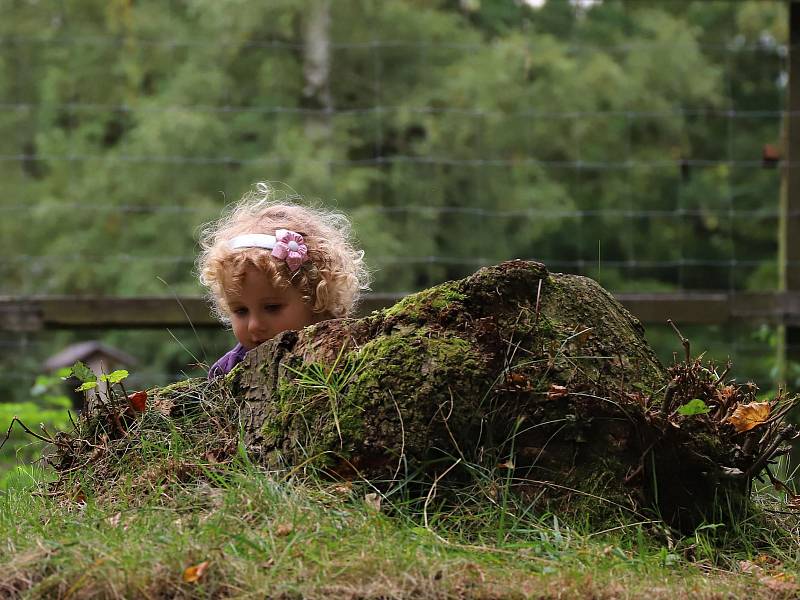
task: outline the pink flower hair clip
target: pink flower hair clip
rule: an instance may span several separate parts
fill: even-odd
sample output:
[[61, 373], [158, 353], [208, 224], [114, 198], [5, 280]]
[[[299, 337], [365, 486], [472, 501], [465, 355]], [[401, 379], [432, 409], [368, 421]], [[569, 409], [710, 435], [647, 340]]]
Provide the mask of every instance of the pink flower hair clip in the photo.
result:
[[308, 250], [301, 235], [291, 230], [281, 229], [275, 231], [275, 236], [263, 234], [247, 234], [236, 236], [227, 243], [231, 249], [235, 249], [251, 247], [258, 247], [271, 250], [271, 256], [285, 261], [291, 271], [296, 272], [302, 264], [310, 260], [307, 254]]
[[272, 256], [285, 261], [292, 272], [297, 271], [304, 262], [310, 260], [307, 254], [307, 248], [301, 235], [293, 231], [284, 229], [276, 230], [276, 241], [271, 253]]

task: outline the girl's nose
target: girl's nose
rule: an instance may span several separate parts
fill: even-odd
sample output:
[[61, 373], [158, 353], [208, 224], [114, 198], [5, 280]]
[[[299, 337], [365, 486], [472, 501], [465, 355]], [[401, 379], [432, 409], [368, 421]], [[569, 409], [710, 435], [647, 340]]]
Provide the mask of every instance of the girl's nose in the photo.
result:
[[257, 336], [265, 330], [267, 326], [263, 318], [261, 318], [254, 316], [249, 319], [248, 325], [248, 330], [251, 335]]

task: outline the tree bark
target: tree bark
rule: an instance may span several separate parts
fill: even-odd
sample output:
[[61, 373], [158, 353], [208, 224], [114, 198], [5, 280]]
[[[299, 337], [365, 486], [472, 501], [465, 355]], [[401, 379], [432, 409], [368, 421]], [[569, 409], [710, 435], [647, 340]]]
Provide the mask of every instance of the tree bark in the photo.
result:
[[303, 55], [304, 61], [303, 69], [305, 84], [303, 89], [304, 105], [314, 111], [306, 117], [306, 133], [309, 138], [316, 141], [327, 141], [330, 135], [330, 114], [333, 109], [333, 100], [330, 89], [330, 20], [330, 0], [312, 0], [306, 18], [303, 37], [304, 49]]
[[[747, 494], [746, 482], [719, 478], [714, 440], [699, 441], [691, 431], [678, 428], [650, 405], [664, 396], [669, 376], [643, 337], [643, 326], [597, 283], [585, 277], [551, 273], [539, 262], [510, 261], [408, 297], [393, 307], [358, 320], [332, 320], [295, 332], [287, 332], [252, 352], [230, 380], [236, 394], [244, 400], [245, 433], [248, 446], [268, 468], [312, 466], [342, 477], [363, 477], [384, 487], [415, 474], [432, 479], [456, 462], [511, 470], [517, 491], [569, 505], [603, 504], [606, 508], [656, 506], [671, 523], [687, 525], [706, 517], [720, 493]], [[466, 477], [463, 468], [454, 470], [449, 477]]]
[[298, 331], [287, 331], [249, 353], [243, 362], [221, 381], [190, 380], [150, 391], [144, 415], [119, 396], [82, 415], [74, 436], [60, 435], [53, 465], [67, 473], [94, 462], [102, 485], [118, 476], [118, 459], [100, 464], [102, 458], [135, 452], [132, 440], [164, 434], [166, 418], [189, 436], [195, 454], [221, 461], [235, 451], [240, 426], [250, 458], [271, 469], [314, 470], [328, 476], [363, 480], [388, 494], [404, 488], [408, 497], [429, 498], [434, 489], [456, 495], [476, 484], [487, 497], [508, 490], [543, 510], [577, 513], [598, 525], [621, 510], [645, 511], [687, 531], [704, 522], [737, 519], [749, 505], [750, 481], [764, 471], [778, 489], [787, 490], [767, 468], [798, 434], [782, 421], [798, 400], [782, 392], [771, 402], [760, 401], [754, 385], [726, 382], [713, 363], [691, 358], [688, 340], [681, 339], [687, 358], [664, 369], [646, 342], [641, 324], [598, 284], [585, 277], [549, 273], [543, 264], [516, 260], [485, 268], [466, 279], [448, 282], [406, 298], [394, 306], [360, 319], [329, 320]]

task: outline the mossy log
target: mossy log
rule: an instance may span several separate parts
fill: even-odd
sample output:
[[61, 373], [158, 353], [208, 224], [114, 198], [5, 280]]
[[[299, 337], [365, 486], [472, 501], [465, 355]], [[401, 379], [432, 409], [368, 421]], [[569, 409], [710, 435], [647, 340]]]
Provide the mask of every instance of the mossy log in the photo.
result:
[[749, 479], [731, 476], [730, 449], [705, 428], [679, 423], [661, 410], [670, 377], [645, 340], [643, 326], [597, 283], [586, 277], [549, 273], [543, 264], [517, 260], [486, 268], [463, 280], [449, 282], [408, 297], [392, 307], [358, 320], [328, 320], [299, 332], [286, 332], [250, 353], [227, 380], [235, 396], [242, 398], [246, 441], [254, 456], [270, 468], [315, 466], [339, 477], [368, 479], [380, 486], [417, 475], [437, 478], [459, 460], [462, 464], [447, 477], [469, 477], [464, 465], [506, 469], [519, 492], [562, 502], [632, 508], [655, 507], [667, 521], [687, 528], [713, 515], [723, 496], [728, 506], [747, 498]]
[[188, 458], [174, 457], [161, 466], [184, 477], [198, 476], [198, 464], [224, 462], [235, 456], [241, 430], [250, 459], [270, 469], [320, 472], [329, 477], [364, 480], [390, 497], [402, 489], [406, 498], [429, 498], [477, 490], [491, 502], [506, 490], [547, 510], [577, 512], [597, 523], [620, 510], [647, 511], [684, 530], [703, 522], [736, 519], [747, 506], [752, 478], [766, 474], [777, 488], [785, 490], [768, 467], [798, 433], [783, 420], [798, 398], [781, 393], [771, 402], [758, 401], [755, 385], [727, 382], [714, 364], [690, 357], [688, 341], [682, 340], [687, 358], [664, 369], [646, 342], [641, 324], [595, 282], [585, 277], [551, 273], [540, 263], [512, 260], [405, 298], [394, 306], [361, 319], [332, 320], [282, 334], [253, 351], [228, 376], [209, 382], [197, 378], [150, 391], [144, 411], [123, 394], [115, 393], [82, 414], [73, 432], [55, 435], [52, 463], [61, 476], [54, 489], [74, 493], [73, 473], [84, 470], [79, 480], [113, 492], [114, 481], [125, 478], [125, 465], [148, 473], [155, 469], [151, 450], [165, 436], [180, 436]]

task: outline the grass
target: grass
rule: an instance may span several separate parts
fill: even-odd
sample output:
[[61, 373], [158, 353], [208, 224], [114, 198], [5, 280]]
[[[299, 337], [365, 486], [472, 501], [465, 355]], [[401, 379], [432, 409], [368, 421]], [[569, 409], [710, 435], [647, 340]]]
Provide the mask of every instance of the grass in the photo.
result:
[[[758, 508], [744, 521], [728, 525], [708, 523], [683, 537], [652, 516], [631, 513], [599, 497], [573, 495], [565, 505], [569, 512], [554, 514], [511, 490], [519, 483], [505, 465], [462, 465], [473, 483], [445, 489], [446, 479], [397, 485], [382, 493], [365, 481], [333, 481], [307, 467], [273, 472], [251, 463], [240, 439], [234, 399], [221, 384], [202, 381], [177, 385], [148, 400], [150, 409], [137, 415], [119, 413], [117, 421], [99, 418], [82, 419], [69, 444], [61, 437], [60, 474], [36, 467], [21, 467], [3, 479], [5, 488], [0, 490], [0, 598], [348, 598], [357, 599], [412, 598], [795, 598], [800, 592], [795, 578], [800, 566], [800, 519], [765, 491], [758, 493]], [[607, 503], [611, 517], [603, 527], [587, 519], [589, 503]]]
[[[440, 501], [432, 494], [424, 505], [406, 498], [384, 498], [380, 509], [366, 484], [333, 482], [314, 476], [294, 477], [262, 471], [240, 455], [228, 464], [195, 464], [188, 480], [183, 459], [189, 456], [175, 446], [148, 450], [157, 467], [146, 472], [127, 472], [112, 493], [92, 494], [92, 482], [76, 472], [71, 480], [75, 495], [48, 495], [47, 471], [21, 468], [0, 495], [0, 597], [53, 598], [544, 598], [754, 598], [797, 597], [794, 575], [800, 563], [796, 518], [763, 513], [731, 529], [710, 524], [681, 539], [658, 523], [620, 514], [617, 526], [594, 532], [578, 518], [564, 519], [552, 514], [534, 514], [516, 497], [490, 499], [477, 487], [457, 503]], [[186, 569], [207, 562], [207, 567], [196, 581], [185, 581]]]

